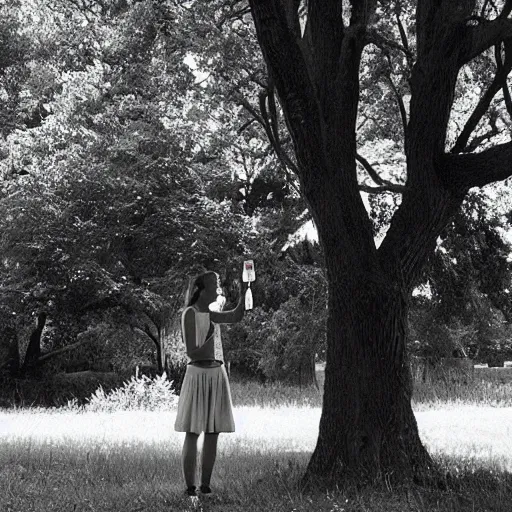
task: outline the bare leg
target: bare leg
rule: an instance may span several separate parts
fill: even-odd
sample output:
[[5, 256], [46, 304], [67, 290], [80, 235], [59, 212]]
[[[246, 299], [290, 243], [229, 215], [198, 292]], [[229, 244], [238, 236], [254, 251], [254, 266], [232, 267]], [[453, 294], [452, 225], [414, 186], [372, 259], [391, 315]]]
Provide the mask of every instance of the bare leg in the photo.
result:
[[197, 445], [198, 436], [197, 434], [188, 432], [186, 434], [182, 452], [183, 473], [185, 481], [187, 487], [195, 486], [196, 482]]
[[203, 448], [202, 453], [202, 466], [201, 485], [209, 486], [216, 458], [218, 437], [218, 433], [205, 433]]

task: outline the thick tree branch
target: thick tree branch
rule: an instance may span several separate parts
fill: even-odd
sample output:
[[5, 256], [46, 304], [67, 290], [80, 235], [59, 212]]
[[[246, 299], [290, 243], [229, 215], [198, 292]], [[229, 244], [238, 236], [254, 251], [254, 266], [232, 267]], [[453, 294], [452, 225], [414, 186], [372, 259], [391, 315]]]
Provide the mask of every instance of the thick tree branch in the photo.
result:
[[503, 86], [503, 93], [506, 107], [509, 115], [512, 121], [512, 99], [511, 94], [506, 81]]
[[296, 38], [300, 38], [301, 34], [300, 21], [299, 22], [298, 12], [301, 1], [299, 0], [281, 0], [286, 16], [288, 26]]
[[503, 8], [501, 14], [500, 12], [500, 17], [503, 18], [507, 18], [510, 14], [512, 11], [512, 0], [506, 0], [506, 1]]
[[335, 0], [308, 1], [308, 35], [312, 51], [313, 79], [318, 91], [322, 108], [325, 98], [329, 97], [329, 91], [332, 86], [336, 76], [344, 34], [343, 9], [343, 2]]
[[95, 337], [89, 336], [72, 344], [45, 354], [39, 357], [36, 362], [38, 364], [43, 362], [58, 355], [74, 350], [83, 345], [92, 341]]
[[414, 57], [413, 53], [410, 48], [410, 46], [405, 29], [400, 17], [401, 13], [401, 2], [397, 2], [395, 12], [398, 27], [404, 51], [408, 65], [409, 71], [411, 71], [414, 64]]
[[[323, 148], [322, 135], [324, 128], [305, 60], [302, 51], [287, 24], [285, 14], [279, 0], [250, 0], [251, 9], [262, 52], [279, 95], [280, 103], [285, 115], [291, 137], [296, 148], [300, 148], [297, 154], [301, 170], [326, 164], [319, 161], [319, 153]], [[302, 175], [303, 184], [308, 187], [311, 182]]]
[[506, 85], [508, 75], [512, 69], [512, 49], [509, 42], [506, 46], [507, 50], [504, 64], [501, 59], [501, 42], [497, 48], [496, 54], [497, 70], [495, 77], [489, 87], [481, 98], [478, 104], [466, 123], [462, 131], [456, 141], [451, 151], [453, 153], [459, 153], [465, 150], [471, 134], [487, 111], [495, 95]]
[[460, 66], [464, 65], [488, 49], [501, 43], [505, 40], [512, 38], [512, 20], [507, 18], [500, 17], [492, 21], [484, 21], [477, 26], [469, 28], [471, 36], [471, 44], [469, 44], [467, 50], [461, 53], [459, 61]]
[[473, 187], [482, 187], [493, 182], [505, 180], [512, 175], [512, 142], [498, 145], [490, 149], [477, 153], [468, 154], [446, 155], [442, 158], [440, 166], [440, 174], [447, 185], [451, 188], [459, 190], [468, 190]]
[[360, 190], [370, 193], [379, 193], [388, 191], [402, 193], [406, 190], [406, 186], [395, 184], [382, 178], [371, 164], [363, 157], [359, 154], [356, 154], [356, 159], [364, 168], [373, 180], [380, 187], [371, 187], [364, 185], [359, 186]]
[[[350, 26], [356, 25], [367, 26], [369, 23], [371, 17], [374, 13], [376, 8], [377, 0], [349, 0], [352, 7]], [[343, 2], [339, 2], [340, 4]]]

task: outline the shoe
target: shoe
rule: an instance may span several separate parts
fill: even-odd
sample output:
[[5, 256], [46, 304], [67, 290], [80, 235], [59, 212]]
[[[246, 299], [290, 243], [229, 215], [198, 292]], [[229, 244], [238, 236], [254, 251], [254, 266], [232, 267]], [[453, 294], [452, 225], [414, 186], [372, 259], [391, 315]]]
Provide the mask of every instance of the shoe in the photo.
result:
[[209, 485], [201, 485], [200, 488], [200, 492], [203, 494], [211, 494], [212, 492], [212, 491]]
[[185, 494], [189, 496], [197, 496], [196, 490], [196, 486], [191, 486], [186, 489]]

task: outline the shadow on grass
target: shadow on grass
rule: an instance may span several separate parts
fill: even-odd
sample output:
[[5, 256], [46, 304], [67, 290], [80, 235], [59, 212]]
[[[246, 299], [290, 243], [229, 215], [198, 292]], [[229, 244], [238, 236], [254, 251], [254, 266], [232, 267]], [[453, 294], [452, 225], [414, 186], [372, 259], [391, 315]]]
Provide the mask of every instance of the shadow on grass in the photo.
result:
[[2, 444], [0, 451], [0, 510], [7, 512], [29, 512], [97, 510], [115, 512], [149, 512], [198, 510], [217, 512], [259, 511], [272, 512], [326, 511], [333, 512], [403, 512], [407, 511], [462, 512], [510, 512], [512, 500], [512, 474], [491, 469], [483, 469], [475, 462], [444, 458], [439, 462], [443, 469], [450, 472], [449, 487], [445, 490], [433, 489], [414, 486], [391, 489], [384, 488], [368, 488], [361, 490], [335, 490], [331, 492], [313, 492], [307, 495], [300, 492], [300, 480], [306, 468], [310, 453], [305, 451], [271, 452], [259, 452], [258, 447], [241, 449], [236, 447], [220, 450], [212, 483], [215, 494], [209, 497], [201, 496], [194, 505], [184, 493], [179, 449], [166, 443], [104, 445], [100, 442], [84, 446], [37, 444], [29, 441]]
[[[247, 482], [240, 478], [240, 472], [232, 478], [234, 488], [239, 497], [238, 503], [247, 510], [262, 511], [266, 510], [350, 512], [403, 512], [407, 511], [426, 512], [510, 512], [512, 508], [512, 474], [468, 465], [461, 467], [460, 461], [443, 459], [439, 462], [443, 469], [450, 472], [447, 488], [443, 490], [436, 488], [422, 487], [414, 485], [389, 489], [384, 486], [349, 490], [339, 489], [328, 492], [311, 492], [304, 495], [300, 489], [300, 481], [309, 460], [310, 453], [277, 454], [271, 461], [263, 459], [255, 464], [254, 471], [249, 472]], [[254, 462], [254, 457], [248, 456], [245, 461], [239, 459], [240, 467], [249, 466]], [[228, 480], [230, 475], [225, 474], [223, 479]], [[229, 499], [229, 492], [225, 497]]]

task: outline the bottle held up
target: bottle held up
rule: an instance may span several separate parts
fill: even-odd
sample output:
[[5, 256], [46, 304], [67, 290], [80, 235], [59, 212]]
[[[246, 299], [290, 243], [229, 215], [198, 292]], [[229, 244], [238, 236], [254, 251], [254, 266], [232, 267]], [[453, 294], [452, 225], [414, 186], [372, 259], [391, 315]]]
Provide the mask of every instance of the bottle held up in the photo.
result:
[[245, 260], [243, 264], [243, 268], [242, 281], [248, 283], [248, 287], [245, 294], [245, 310], [249, 310], [253, 308], [253, 301], [252, 292], [250, 287], [252, 282], [254, 282], [256, 278], [255, 273], [254, 260]]

